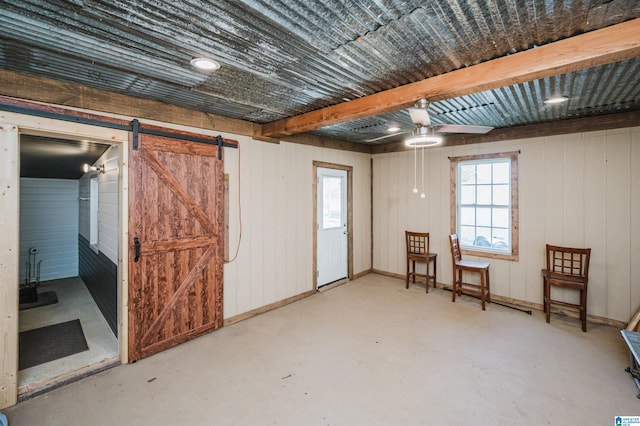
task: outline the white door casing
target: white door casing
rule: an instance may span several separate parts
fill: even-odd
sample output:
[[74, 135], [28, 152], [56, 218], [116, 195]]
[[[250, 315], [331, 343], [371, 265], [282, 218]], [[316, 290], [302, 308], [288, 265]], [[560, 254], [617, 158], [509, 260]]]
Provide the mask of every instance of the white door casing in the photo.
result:
[[347, 277], [348, 271], [348, 250], [347, 243], [348, 239], [347, 216], [347, 170], [342, 170], [318, 167], [317, 174], [317, 288], [327, 284]]

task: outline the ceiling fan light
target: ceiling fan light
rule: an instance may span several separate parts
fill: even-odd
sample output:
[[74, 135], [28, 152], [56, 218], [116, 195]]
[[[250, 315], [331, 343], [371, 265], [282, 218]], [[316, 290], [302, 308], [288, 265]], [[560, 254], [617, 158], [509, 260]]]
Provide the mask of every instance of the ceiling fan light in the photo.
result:
[[429, 147], [433, 146], [438, 145], [442, 142], [442, 137], [434, 135], [429, 133], [429, 129], [425, 127], [419, 127], [412, 130], [411, 136], [405, 140], [405, 145], [409, 147]]

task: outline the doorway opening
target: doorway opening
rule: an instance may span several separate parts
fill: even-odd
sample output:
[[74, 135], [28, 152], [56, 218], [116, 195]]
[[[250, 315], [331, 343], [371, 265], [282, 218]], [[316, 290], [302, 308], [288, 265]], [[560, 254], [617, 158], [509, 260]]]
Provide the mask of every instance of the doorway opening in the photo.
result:
[[118, 256], [120, 249], [120, 146], [100, 141], [78, 140], [66, 137], [21, 133], [19, 137], [20, 147], [19, 236], [18, 395], [33, 395], [88, 372], [118, 364], [120, 359], [119, 329], [120, 279]]
[[353, 247], [351, 232], [352, 226], [352, 167], [313, 161], [314, 174], [313, 207], [314, 216], [313, 236], [314, 246], [314, 289], [344, 281], [352, 277], [353, 273], [352, 259]]

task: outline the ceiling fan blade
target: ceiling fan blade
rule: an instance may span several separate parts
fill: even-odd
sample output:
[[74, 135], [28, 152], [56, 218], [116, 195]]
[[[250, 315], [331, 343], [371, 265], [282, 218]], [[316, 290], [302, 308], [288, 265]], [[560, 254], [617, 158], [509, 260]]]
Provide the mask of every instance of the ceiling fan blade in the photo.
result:
[[411, 117], [412, 122], [417, 125], [425, 127], [429, 126], [431, 122], [429, 114], [427, 109], [421, 108], [408, 108], [409, 113]]
[[447, 133], [457, 133], [480, 134], [485, 134], [494, 129], [494, 127], [486, 126], [462, 125], [452, 124], [438, 124], [433, 126], [434, 131], [438, 132]]
[[383, 136], [375, 138], [364, 140], [364, 142], [373, 142], [381, 140], [395, 136], [405, 134], [409, 132], [403, 131], [403, 132], [399, 132]]

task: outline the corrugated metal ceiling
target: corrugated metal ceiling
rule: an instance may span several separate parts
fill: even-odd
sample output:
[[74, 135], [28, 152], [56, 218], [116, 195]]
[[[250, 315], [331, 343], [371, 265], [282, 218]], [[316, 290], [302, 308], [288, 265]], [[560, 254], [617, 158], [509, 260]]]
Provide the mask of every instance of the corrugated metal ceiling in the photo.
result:
[[[640, 1], [563, 0], [529, 1], [450, 0], [446, 1], [356, 0], [256, 1], [81, 0], [63, 1], [25, 0], [0, 2], [0, 67], [164, 102], [257, 123], [265, 123], [358, 98], [631, 19], [640, 17]], [[433, 121], [501, 127], [640, 109], [639, 58], [434, 103], [431, 107]], [[313, 133], [359, 143], [385, 135], [389, 123], [398, 123], [404, 130], [412, 127], [407, 113], [402, 111], [320, 129]], [[198, 56], [212, 57], [220, 62], [223, 68], [212, 74], [197, 72], [188, 62]], [[542, 101], [555, 93], [571, 96], [569, 104], [544, 108]], [[379, 143], [393, 142], [401, 136], [370, 142]]]

